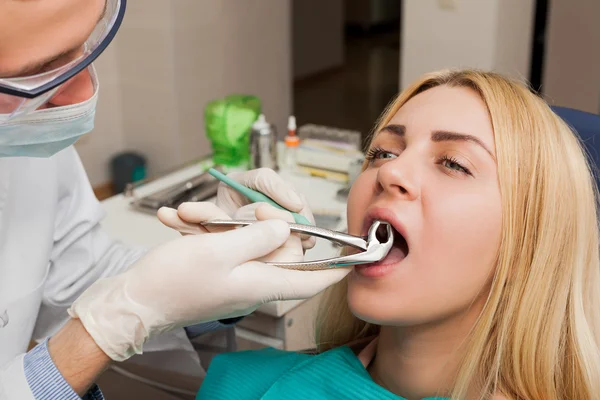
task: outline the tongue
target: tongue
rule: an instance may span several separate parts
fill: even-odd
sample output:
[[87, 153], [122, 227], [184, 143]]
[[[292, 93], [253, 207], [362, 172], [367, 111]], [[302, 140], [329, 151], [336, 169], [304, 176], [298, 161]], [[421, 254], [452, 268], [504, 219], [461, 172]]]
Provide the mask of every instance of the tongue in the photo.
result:
[[406, 253], [405, 252], [400, 246], [394, 245], [388, 254], [383, 261], [387, 264], [397, 263], [401, 261], [406, 257]]

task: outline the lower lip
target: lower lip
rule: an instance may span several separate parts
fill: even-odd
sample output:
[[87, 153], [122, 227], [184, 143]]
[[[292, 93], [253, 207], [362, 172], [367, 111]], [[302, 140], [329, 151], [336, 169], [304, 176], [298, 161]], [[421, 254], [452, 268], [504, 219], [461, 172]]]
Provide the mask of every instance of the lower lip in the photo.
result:
[[358, 265], [354, 267], [355, 272], [363, 276], [373, 278], [385, 276], [389, 273], [405, 259], [404, 253], [398, 247], [393, 247], [388, 254], [384, 259], [376, 263]]

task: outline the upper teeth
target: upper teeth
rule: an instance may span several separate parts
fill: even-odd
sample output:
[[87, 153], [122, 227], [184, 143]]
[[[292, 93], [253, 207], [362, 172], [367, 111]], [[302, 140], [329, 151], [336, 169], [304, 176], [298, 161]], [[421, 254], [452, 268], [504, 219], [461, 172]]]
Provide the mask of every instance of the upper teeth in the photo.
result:
[[[378, 228], [376, 233], [378, 238], [381, 242], [386, 242], [388, 239], [388, 223], [382, 223]], [[393, 233], [393, 227], [390, 226]]]

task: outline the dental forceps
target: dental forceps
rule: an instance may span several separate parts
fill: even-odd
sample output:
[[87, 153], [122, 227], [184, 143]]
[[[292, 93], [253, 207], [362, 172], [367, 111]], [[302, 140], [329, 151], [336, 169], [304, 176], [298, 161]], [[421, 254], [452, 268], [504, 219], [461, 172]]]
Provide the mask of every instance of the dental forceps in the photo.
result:
[[[363, 251], [354, 254], [344, 255], [332, 258], [319, 260], [299, 262], [267, 262], [267, 264], [288, 269], [309, 271], [351, 266], [376, 262], [385, 258], [393, 246], [394, 240], [393, 230], [388, 223], [380, 221], [374, 221], [370, 228], [367, 236], [355, 236], [340, 232], [309, 225], [296, 224], [292, 223], [289, 224], [291, 232], [304, 234], [321, 238], [331, 241], [344, 246], [349, 246]], [[212, 220], [200, 224], [207, 227], [232, 227], [247, 226], [257, 222], [256, 220]], [[380, 242], [377, 236], [377, 231], [382, 224], [385, 225], [387, 238], [385, 242]]]

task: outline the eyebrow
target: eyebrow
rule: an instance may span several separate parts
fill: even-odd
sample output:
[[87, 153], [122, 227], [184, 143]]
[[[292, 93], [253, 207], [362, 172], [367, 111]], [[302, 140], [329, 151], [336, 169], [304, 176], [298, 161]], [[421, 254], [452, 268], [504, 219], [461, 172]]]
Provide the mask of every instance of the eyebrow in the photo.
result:
[[[36, 71], [40, 71], [60, 59], [68, 55], [74, 51], [80, 48], [83, 44], [83, 43], [64, 51], [56, 55], [54, 55], [40, 61], [35, 62], [25, 66], [14, 72], [10, 76], [5, 78], [18, 77], [32, 75], [36, 73]], [[108, 0], [104, 1], [104, 7], [102, 12], [96, 22], [96, 25], [105, 17], [107, 12], [108, 6]]]
[[404, 125], [400, 125], [390, 124], [392, 125], [387, 125], [380, 130], [380, 132], [386, 131], [394, 134], [400, 136], [404, 136], [406, 131], [406, 127]]
[[[431, 134], [431, 140], [434, 142], [458, 141], [474, 143], [482, 148], [491, 156], [495, 162], [496, 158], [490, 149], [478, 137], [468, 134], [442, 130], [434, 130]], [[401, 137], [404, 137], [407, 128], [403, 125], [390, 124], [384, 127], [379, 131], [381, 132], [385, 131]]]

